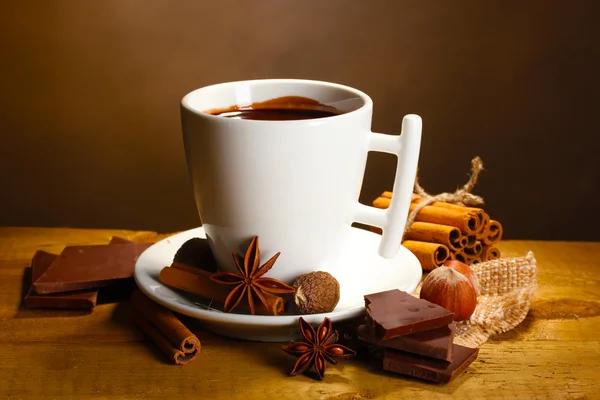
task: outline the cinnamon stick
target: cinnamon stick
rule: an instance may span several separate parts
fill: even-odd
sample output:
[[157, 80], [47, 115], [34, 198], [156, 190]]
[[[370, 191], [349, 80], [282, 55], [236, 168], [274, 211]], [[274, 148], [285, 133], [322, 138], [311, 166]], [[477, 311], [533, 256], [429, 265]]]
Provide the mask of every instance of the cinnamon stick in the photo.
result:
[[503, 234], [503, 227], [499, 222], [494, 220], [490, 220], [490, 222], [482, 239], [483, 243], [486, 245], [490, 245], [498, 243], [501, 239]]
[[[476, 215], [433, 206], [425, 206], [420, 210], [415, 219], [415, 221], [429, 222], [457, 227], [463, 234], [471, 234], [475, 233], [478, 227], [478, 219]], [[412, 202], [409, 209], [412, 212], [418, 205]]]
[[501, 257], [501, 253], [499, 249], [491, 245], [485, 245], [487, 246], [483, 246], [482, 255], [482, 259], [486, 261], [488, 260], [497, 259]]
[[[451, 209], [431, 206], [424, 206], [415, 217], [415, 221], [426, 222], [457, 227], [463, 234], [474, 234], [478, 227], [479, 221], [477, 215], [467, 212], [462, 212]], [[375, 207], [384, 209], [389, 207], [391, 199], [380, 197], [373, 201], [373, 206]], [[412, 212], [417, 205], [416, 203], [410, 203], [410, 211]]]
[[209, 273], [203, 274], [199, 268], [189, 267], [191, 270], [185, 269], [186, 264], [173, 263], [172, 267], [166, 267], [162, 269], [158, 279], [166, 285], [172, 287], [199, 295], [208, 299], [214, 299], [223, 303], [232, 288], [217, 284], [209, 279]]
[[484, 217], [483, 221], [477, 232], [476, 231], [477, 240], [483, 240], [483, 238], [489, 226], [490, 220], [490, 216], [486, 213], [484, 213], [483, 217]]
[[462, 251], [458, 251], [450, 252], [449, 258], [452, 260], [457, 260], [466, 263], [467, 259], [467, 257], [463, 251], [461, 250]]
[[480, 241], [476, 241], [473, 245], [474, 246], [468, 246], [464, 248], [464, 252], [468, 257], [472, 257], [481, 256], [483, 247]]
[[[484, 225], [486, 220], [489, 221], [489, 217], [482, 208], [474, 207], [463, 206], [455, 204], [442, 202], [434, 202], [430, 205], [444, 208], [453, 209], [463, 212], [467, 211], [475, 213], [478, 217], [480, 225]], [[412, 194], [411, 202], [415, 202], [418, 203], [424, 200], [421, 196], [415, 193]], [[382, 197], [390, 199], [392, 198], [393, 192], [389, 191], [384, 191], [381, 196]]]
[[137, 289], [132, 295], [131, 300], [134, 307], [134, 312], [133, 319], [136, 324], [144, 333], [148, 335], [159, 348], [174, 364], [185, 365], [192, 361], [199, 353], [201, 348], [201, 344], [198, 338], [169, 310], [152, 301]]
[[401, 243], [417, 257], [424, 271], [430, 271], [442, 265], [449, 257], [449, 251], [447, 247], [441, 244], [409, 240], [406, 240]]
[[377, 208], [385, 209], [389, 207], [391, 203], [390, 198], [383, 197], [379, 196], [381, 197], [376, 198], [372, 203], [373, 206]]
[[466, 235], [466, 243], [464, 247], [470, 247], [474, 246], [477, 240], [477, 236], [475, 235]]
[[[389, 191], [385, 191], [381, 194], [381, 198], [382, 197], [390, 199], [392, 198], [393, 192]], [[421, 196], [415, 193], [412, 193], [411, 202], [421, 198]]]
[[463, 243], [461, 234], [458, 228], [446, 225], [435, 224], [426, 222], [414, 222], [409, 228], [405, 235], [405, 239], [409, 240], [438, 243], [442, 244], [449, 248], [449, 250], [456, 250], [463, 247], [462, 243]]
[[[197, 267], [187, 264], [180, 262], [174, 261], [171, 265], [170, 267], [178, 269], [198, 275], [200, 275], [209, 279], [211, 272], [205, 269]], [[215, 286], [222, 288], [223, 288], [223, 286], [217, 285]]]
[[[485, 217], [486, 213], [483, 209], [475, 207], [470, 207], [451, 203], [441, 202], [435, 202], [431, 203], [431, 206], [449, 209], [454, 210], [460, 212], [464, 212], [477, 215], [478, 221], [478, 230], [480, 230], [485, 221]], [[418, 204], [425, 200], [420, 196], [414, 193], [411, 201]]]
[[[208, 299], [213, 299], [222, 305], [230, 292], [231, 287], [220, 285], [209, 279], [210, 272], [197, 268], [178, 263], [173, 263], [171, 267], [166, 267], [162, 269], [158, 279], [164, 284], [171, 287], [198, 295]], [[284, 315], [285, 303], [282, 297], [267, 293], [263, 293], [264, 297], [269, 305], [269, 309], [265, 310], [262, 304], [257, 308], [256, 312], [268, 315]], [[242, 303], [238, 306], [245, 311], [249, 311], [248, 304]]]
[[474, 264], [481, 263], [483, 261], [481, 257], [480, 256], [476, 256], [474, 257], [468, 258], [466, 263], [469, 265]]

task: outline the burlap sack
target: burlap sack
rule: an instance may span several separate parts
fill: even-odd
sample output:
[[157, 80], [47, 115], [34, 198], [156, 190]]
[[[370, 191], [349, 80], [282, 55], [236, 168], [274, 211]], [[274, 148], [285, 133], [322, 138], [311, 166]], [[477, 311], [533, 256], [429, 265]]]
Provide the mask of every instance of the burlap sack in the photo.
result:
[[469, 321], [458, 322], [454, 343], [465, 346], [475, 348], [486, 342], [489, 337], [512, 329], [524, 320], [529, 310], [537, 285], [537, 267], [534, 255], [530, 250], [525, 257], [497, 259], [471, 265], [471, 268], [477, 273], [481, 291], [478, 297], [478, 303], [475, 311]]

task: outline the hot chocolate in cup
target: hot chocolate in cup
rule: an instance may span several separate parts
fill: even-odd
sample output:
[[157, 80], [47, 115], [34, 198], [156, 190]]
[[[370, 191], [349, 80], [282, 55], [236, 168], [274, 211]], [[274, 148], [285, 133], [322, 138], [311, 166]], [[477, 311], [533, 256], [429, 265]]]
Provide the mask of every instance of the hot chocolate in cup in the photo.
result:
[[[243, 254], [253, 236], [258, 236], [262, 264], [276, 253], [281, 253], [275, 265], [266, 275], [290, 283], [300, 275], [314, 271], [327, 271], [336, 276], [344, 273], [344, 267], [337, 262], [353, 221], [382, 228], [379, 256], [393, 258], [398, 251], [408, 212], [418, 161], [422, 124], [419, 115], [404, 116], [401, 136], [371, 133], [373, 103], [369, 96], [357, 89], [328, 82], [287, 79], [271, 79], [223, 83], [198, 89], [186, 95], [181, 104], [183, 137], [188, 168], [198, 211], [212, 251], [222, 271], [237, 272], [232, 253]], [[396, 154], [398, 159], [391, 206], [385, 210], [363, 205], [358, 202], [369, 150]]]

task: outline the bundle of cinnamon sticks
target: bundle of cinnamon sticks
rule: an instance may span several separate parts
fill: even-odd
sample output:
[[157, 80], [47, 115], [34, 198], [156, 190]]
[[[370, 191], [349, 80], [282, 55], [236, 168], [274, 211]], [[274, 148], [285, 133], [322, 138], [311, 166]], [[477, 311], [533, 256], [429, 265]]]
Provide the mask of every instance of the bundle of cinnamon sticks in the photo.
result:
[[[435, 202], [422, 208], [418, 213], [406, 233], [402, 244], [412, 252], [419, 260], [425, 271], [430, 271], [442, 265], [448, 259], [457, 260], [470, 264], [486, 261], [491, 259], [500, 258], [500, 251], [494, 245], [501, 240], [503, 232], [502, 225], [497, 221], [490, 219], [489, 215], [482, 209], [441, 202]], [[389, 207], [393, 192], [385, 192], [373, 202], [373, 206], [384, 209]], [[423, 199], [417, 194], [413, 194], [410, 209], [411, 213]], [[371, 228], [376, 232], [381, 232], [380, 228]]]

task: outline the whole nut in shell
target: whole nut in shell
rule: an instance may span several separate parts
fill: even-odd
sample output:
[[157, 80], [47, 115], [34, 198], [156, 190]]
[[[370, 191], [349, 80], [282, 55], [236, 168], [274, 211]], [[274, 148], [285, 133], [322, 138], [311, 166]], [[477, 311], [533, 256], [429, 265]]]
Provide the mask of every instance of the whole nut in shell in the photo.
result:
[[477, 303], [477, 293], [470, 280], [463, 274], [449, 267], [442, 266], [433, 270], [424, 280], [420, 292], [420, 298], [427, 300], [444, 308], [454, 313], [454, 321], [461, 321], [469, 319], [476, 307]]
[[480, 293], [480, 288], [477, 276], [475, 272], [466, 264], [458, 260], [449, 260], [444, 263], [444, 266], [451, 268], [467, 277], [476, 291], [476, 295]]
[[294, 281], [293, 286], [296, 290], [294, 296], [294, 300], [300, 313], [305, 314], [313, 314], [330, 312], [334, 310], [340, 298], [340, 290], [339, 283], [331, 274], [321, 271], [317, 271], [302, 275]]

